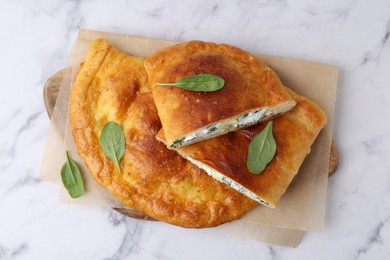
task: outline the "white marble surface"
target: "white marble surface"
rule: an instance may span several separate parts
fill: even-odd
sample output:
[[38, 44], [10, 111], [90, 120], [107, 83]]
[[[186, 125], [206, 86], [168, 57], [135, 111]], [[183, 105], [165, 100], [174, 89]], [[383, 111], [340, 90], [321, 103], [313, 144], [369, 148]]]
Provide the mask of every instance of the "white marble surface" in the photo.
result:
[[[0, 259], [201, 259], [312, 259], [390, 259], [390, 80], [390, 0], [367, 1], [362, 0], [320, 1], [299, 0], [219, 1], [215, 0], [187, 1], [145, 1], [44, 1], [0, 0], [0, 112]], [[79, 27], [160, 38], [182, 40], [198, 39], [230, 43], [250, 51], [301, 58], [336, 64], [340, 67], [340, 79], [336, 105], [335, 136], [342, 158], [339, 170], [329, 181], [327, 205], [326, 227], [323, 232], [306, 234], [298, 248], [292, 249], [240, 238], [211, 229], [201, 230], [188, 230], [164, 224], [133, 220], [122, 216], [107, 209], [61, 204], [57, 202], [58, 187], [41, 182], [37, 178], [49, 122], [43, 105], [42, 88], [45, 81], [50, 75], [66, 65], [71, 46]]]

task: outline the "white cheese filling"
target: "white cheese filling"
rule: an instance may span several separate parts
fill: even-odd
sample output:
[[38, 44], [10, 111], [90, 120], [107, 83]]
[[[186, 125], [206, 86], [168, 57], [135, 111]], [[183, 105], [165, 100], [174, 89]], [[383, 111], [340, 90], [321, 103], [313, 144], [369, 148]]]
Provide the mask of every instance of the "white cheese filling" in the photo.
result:
[[235, 117], [222, 120], [212, 124], [208, 125], [197, 130], [185, 136], [174, 141], [170, 146], [170, 148], [177, 148], [181, 146], [192, 144], [203, 140], [213, 138], [244, 127], [248, 127], [253, 125], [259, 122], [266, 120], [274, 115], [279, 114], [285, 112], [289, 110], [296, 104], [295, 101], [289, 101], [273, 107], [265, 107], [258, 109], [254, 109], [241, 114]]
[[219, 181], [225, 184], [243, 194], [253, 200], [257, 201], [257, 202], [269, 207], [274, 208], [273, 206], [272, 206], [266, 201], [259, 196], [244, 187], [240, 184], [229, 178], [224, 175], [211, 167], [203, 163], [193, 159], [178, 151], [179, 154], [186, 159], [198, 167], [203, 170], [210, 176], [218, 181]]

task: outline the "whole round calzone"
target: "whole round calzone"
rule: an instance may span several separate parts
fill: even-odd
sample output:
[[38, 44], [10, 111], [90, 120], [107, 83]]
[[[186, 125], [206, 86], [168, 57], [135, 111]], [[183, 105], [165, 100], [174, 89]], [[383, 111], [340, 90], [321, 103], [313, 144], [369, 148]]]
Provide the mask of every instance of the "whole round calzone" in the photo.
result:
[[[214, 226], [237, 219], [258, 204], [254, 201], [209, 176], [202, 170], [180, 156], [174, 151], [170, 150], [162, 143], [156, 140], [156, 134], [160, 130], [161, 125], [148, 83], [147, 75], [144, 66], [144, 59], [130, 56], [115, 49], [104, 40], [99, 39], [94, 41], [91, 45], [86, 58], [77, 75], [71, 92], [70, 105], [70, 119], [74, 138], [78, 152], [83, 159], [88, 168], [90, 173], [100, 185], [108, 190], [117, 198], [129, 207], [139, 210], [156, 219], [184, 227], [199, 228]], [[105, 124], [111, 121], [115, 122], [120, 125], [125, 135], [126, 145], [124, 155], [120, 162], [120, 174], [115, 165], [104, 152], [99, 142], [99, 137]]]

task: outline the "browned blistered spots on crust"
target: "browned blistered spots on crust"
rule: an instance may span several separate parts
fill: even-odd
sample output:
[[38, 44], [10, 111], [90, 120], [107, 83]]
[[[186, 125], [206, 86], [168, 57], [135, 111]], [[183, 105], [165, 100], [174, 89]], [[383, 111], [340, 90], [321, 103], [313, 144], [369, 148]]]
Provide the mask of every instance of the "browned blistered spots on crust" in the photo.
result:
[[[219, 44], [196, 41], [192, 41], [179, 44], [163, 49], [145, 59], [145, 66], [148, 73], [153, 95], [165, 133], [168, 146], [175, 140], [204, 126], [228, 118], [233, 117], [252, 109], [276, 105], [292, 100], [277, 75], [265, 64], [250, 54], [238, 48], [223, 44]], [[154, 86], [158, 83], [167, 83], [174, 82], [184, 77], [204, 73], [217, 75], [225, 79], [225, 86], [220, 90], [213, 92], [193, 92], [174, 87], [166, 87]]]
[[[298, 171], [312, 144], [321, 130], [326, 125], [326, 115], [320, 107], [305, 97], [296, 94], [290, 90], [288, 90], [297, 102], [295, 108], [281, 116], [277, 117], [273, 119], [273, 134], [276, 142], [277, 148], [275, 156], [262, 173], [257, 175], [250, 173], [246, 165], [247, 153], [250, 142], [254, 136], [260, 132], [265, 126], [267, 122], [258, 125], [184, 147], [177, 149], [182, 153], [191, 158], [201, 162], [217, 170], [258, 195], [273, 207], [286, 190], [288, 186]], [[163, 132], [157, 136], [164, 137]]]
[[[86, 59], [77, 76], [71, 93], [70, 108], [70, 117], [74, 139], [79, 153], [88, 167], [90, 173], [99, 184], [108, 190], [116, 197], [128, 206], [144, 212], [154, 218], [179, 226], [197, 228], [215, 226], [238, 218], [258, 204], [230, 188], [214, 180], [201, 170], [182, 158], [175, 152], [167, 149], [165, 145], [156, 140], [155, 136], [161, 126], [147, 81], [147, 76], [143, 66], [143, 59], [129, 56], [114, 49], [105, 40], [97, 40], [92, 43]], [[122, 174], [118, 173], [116, 167], [104, 153], [99, 144], [99, 137], [102, 129], [107, 121], [114, 121], [121, 125], [126, 139], [126, 147], [124, 156], [120, 163]]]

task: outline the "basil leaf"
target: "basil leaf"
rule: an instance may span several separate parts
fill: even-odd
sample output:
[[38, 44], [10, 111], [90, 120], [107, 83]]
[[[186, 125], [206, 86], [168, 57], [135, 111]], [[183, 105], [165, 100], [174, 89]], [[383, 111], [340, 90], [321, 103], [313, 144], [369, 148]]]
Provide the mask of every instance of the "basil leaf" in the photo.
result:
[[175, 83], [158, 83], [155, 85], [160, 86], [173, 86], [181, 88], [186, 90], [193, 91], [211, 92], [216, 91], [220, 89], [224, 86], [225, 82], [221, 77], [215, 75], [209, 74], [197, 74], [199, 75], [194, 75], [182, 78]]
[[121, 172], [119, 163], [124, 154], [125, 148], [125, 138], [122, 130], [120, 126], [113, 122], [108, 122], [103, 128], [102, 132], [100, 136], [100, 143], [104, 151], [109, 158], [114, 162], [118, 170], [120, 174]]
[[61, 176], [62, 182], [64, 186], [67, 190], [69, 194], [72, 198], [76, 198], [80, 196], [85, 192], [84, 187], [82, 176], [79, 169], [77, 165], [70, 157], [68, 151], [66, 151], [66, 154], [67, 160], [62, 167], [61, 172]]
[[272, 132], [272, 126], [273, 124], [271, 120], [264, 129], [254, 137], [251, 141], [248, 149], [247, 166], [251, 173], [258, 174], [264, 170], [267, 165], [273, 158], [276, 152], [276, 144]]

